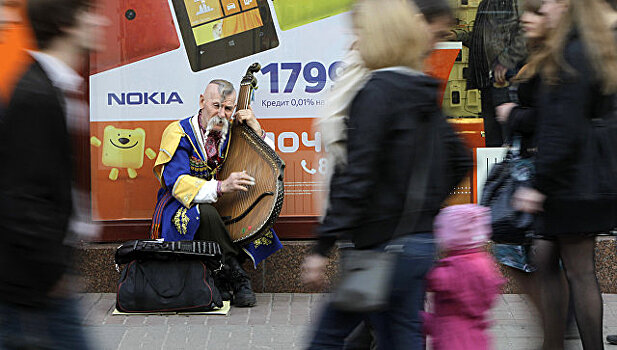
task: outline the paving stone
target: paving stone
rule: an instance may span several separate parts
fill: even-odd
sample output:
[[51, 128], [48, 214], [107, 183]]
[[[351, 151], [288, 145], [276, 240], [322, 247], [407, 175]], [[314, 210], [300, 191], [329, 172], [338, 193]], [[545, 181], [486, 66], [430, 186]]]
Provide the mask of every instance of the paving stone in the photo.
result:
[[87, 327], [87, 330], [95, 349], [104, 350], [114, 350], [118, 349], [121, 341], [128, 328], [120, 326], [115, 327], [111, 326], [100, 326], [96, 327]]
[[167, 316], [167, 324], [171, 326], [178, 325], [186, 325], [188, 321], [189, 316], [183, 315], [169, 315], [171, 316]]
[[108, 325], [124, 325], [127, 319], [127, 316], [120, 315], [116, 315], [108, 314], [103, 323], [103, 324]]
[[207, 349], [208, 342], [210, 334], [210, 329], [205, 326], [189, 326], [189, 330], [187, 344], [187, 348], [192, 349]]
[[161, 325], [165, 325], [167, 322], [168, 317], [160, 315], [148, 315], [146, 319], [145, 324], [148, 326]]

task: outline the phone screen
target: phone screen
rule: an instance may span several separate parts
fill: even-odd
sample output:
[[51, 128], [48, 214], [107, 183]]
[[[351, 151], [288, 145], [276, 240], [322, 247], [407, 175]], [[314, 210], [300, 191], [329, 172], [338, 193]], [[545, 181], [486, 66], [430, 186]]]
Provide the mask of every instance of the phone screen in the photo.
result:
[[258, 7], [257, 0], [184, 0], [186, 10], [193, 34], [196, 46], [198, 46], [257, 28], [263, 26], [263, 22]]

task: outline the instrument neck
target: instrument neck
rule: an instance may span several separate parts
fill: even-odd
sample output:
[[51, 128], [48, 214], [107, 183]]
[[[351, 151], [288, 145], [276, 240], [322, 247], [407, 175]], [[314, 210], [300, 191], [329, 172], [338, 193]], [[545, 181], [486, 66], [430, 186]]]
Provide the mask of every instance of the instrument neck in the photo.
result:
[[236, 110], [240, 110], [247, 109], [249, 108], [251, 95], [253, 89], [250, 83], [243, 83], [240, 87], [238, 95], [238, 98]]

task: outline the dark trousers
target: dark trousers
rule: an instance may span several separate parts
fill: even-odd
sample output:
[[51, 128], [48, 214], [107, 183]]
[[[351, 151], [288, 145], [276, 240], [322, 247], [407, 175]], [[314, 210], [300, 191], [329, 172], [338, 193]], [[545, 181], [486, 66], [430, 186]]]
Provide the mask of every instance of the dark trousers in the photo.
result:
[[204, 240], [218, 242], [225, 257], [237, 257], [241, 251], [238, 248], [233, 242], [217, 210], [210, 204], [199, 204], [200, 218], [200, 226], [194, 237], [195, 240]]
[[432, 233], [423, 233], [410, 235], [398, 238], [375, 249], [384, 249], [388, 245], [400, 251], [394, 274], [394, 279], [390, 299], [390, 308], [383, 312], [367, 314], [343, 312], [335, 309], [330, 305], [326, 305], [325, 309], [317, 326], [309, 348], [310, 350], [325, 349], [343, 349], [346, 337], [363, 321], [369, 322], [374, 329], [377, 339], [378, 349], [389, 350], [420, 350], [425, 348], [425, 342], [423, 334], [421, 312], [424, 308], [425, 294], [425, 277], [434, 262], [436, 249]]
[[78, 306], [78, 300], [74, 298], [65, 299], [51, 299], [47, 308], [24, 308], [8, 304], [0, 304], [0, 349], [4, 350], [17, 349], [43, 349], [54, 350], [75, 349], [86, 350], [91, 348], [82, 323], [82, 316]]
[[502, 126], [496, 119], [495, 109], [496, 105], [494, 104], [502, 102], [495, 99], [493, 95], [493, 88], [491, 87], [481, 88], [482, 114], [484, 123], [485, 139], [486, 147], [501, 147], [503, 144], [503, 131]]
[[375, 337], [374, 332], [368, 323], [363, 322], [357, 327], [352, 332], [345, 341], [345, 345], [343, 350], [377, 350], [377, 345]]

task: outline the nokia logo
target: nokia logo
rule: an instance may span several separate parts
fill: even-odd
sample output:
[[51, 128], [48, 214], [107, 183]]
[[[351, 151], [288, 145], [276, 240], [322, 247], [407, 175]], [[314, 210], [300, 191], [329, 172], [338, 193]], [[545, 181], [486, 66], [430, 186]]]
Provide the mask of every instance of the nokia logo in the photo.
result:
[[166, 92], [131, 92], [123, 93], [125, 92], [119, 94], [113, 93], [108, 93], [107, 98], [107, 105], [111, 105], [115, 104], [120, 105], [142, 105], [146, 104], [163, 105], [167, 105], [175, 103], [180, 104], [184, 104], [178, 92], [164, 93]]

